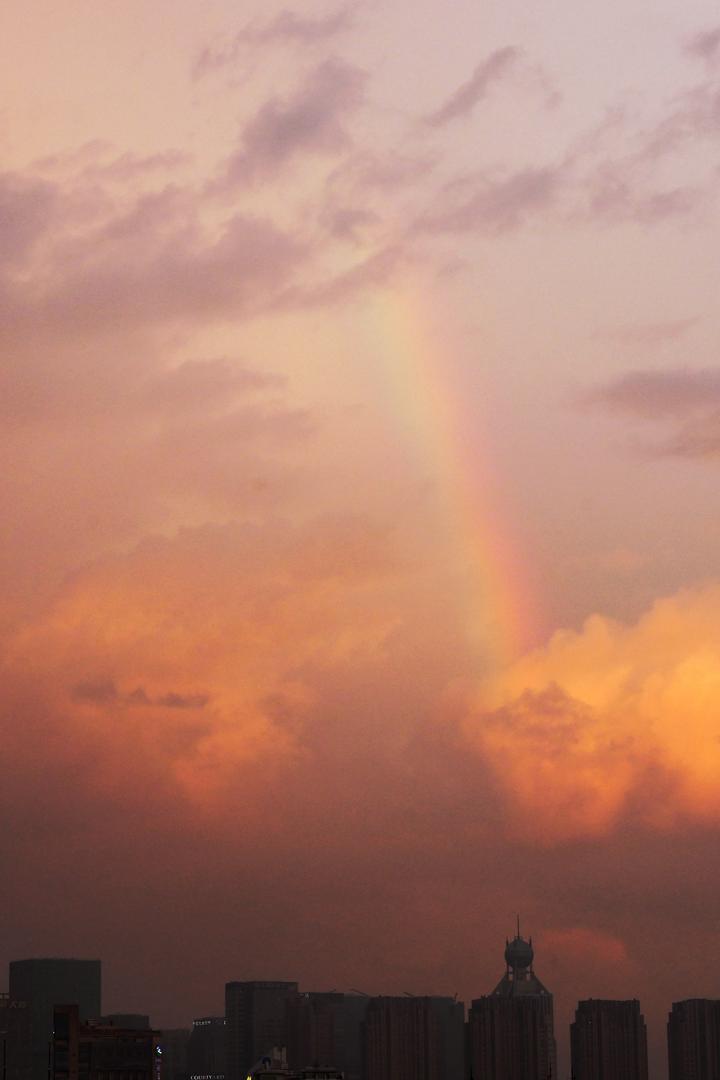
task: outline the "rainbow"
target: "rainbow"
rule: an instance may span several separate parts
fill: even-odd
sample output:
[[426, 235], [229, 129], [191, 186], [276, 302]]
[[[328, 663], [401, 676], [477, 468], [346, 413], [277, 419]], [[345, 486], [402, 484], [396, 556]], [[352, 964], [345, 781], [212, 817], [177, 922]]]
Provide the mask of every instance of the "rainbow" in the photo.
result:
[[453, 385], [444, 359], [448, 354], [447, 331], [436, 326], [437, 304], [429, 302], [423, 289], [392, 287], [365, 300], [369, 307], [365, 339], [382, 363], [396, 423], [401, 426], [430, 475], [437, 480], [443, 529], [462, 584], [461, 614], [470, 643], [488, 665], [503, 667], [525, 651], [537, 636], [536, 604], [519, 548], [501, 510], [497, 478], [493, 471], [491, 452], [467, 414], [459, 388]]

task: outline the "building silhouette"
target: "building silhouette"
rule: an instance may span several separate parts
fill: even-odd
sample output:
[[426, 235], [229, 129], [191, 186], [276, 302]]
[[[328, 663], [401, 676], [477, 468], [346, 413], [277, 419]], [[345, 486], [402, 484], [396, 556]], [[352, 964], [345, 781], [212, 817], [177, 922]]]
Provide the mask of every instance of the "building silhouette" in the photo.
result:
[[286, 1000], [298, 993], [298, 982], [268, 981], [235, 981], [226, 984], [225, 993], [226, 1043], [226, 1080], [245, 1080], [253, 1066], [264, 1056], [272, 1056], [273, 1048], [283, 1048], [287, 1046]]
[[364, 1080], [454, 1080], [463, 1076], [464, 1024], [464, 1006], [452, 997], [374, 997], [368, 1003], [364, 1025]]
[[80, 1020], [78, 1005], [56, 1005], [53, 1015], [53, 1029], [48, 1080], [161, 1080], [161, 1051], [159, 1043], [159, 1033], [146, 1027], [121, 1027], [92, 1020], [86, 1023]]
[[311, 1067], [340, 1068], [344, 1053], [345, 1040], [344, 1019], [344, 994], [335, 992], [305, 992], [286, 999], [287, 1043], [287, 1058], [289, 1067], [295, 1070]]
[[345, 1080], [363, 1080], [364, 1074], [364, 1039], [365, 1023], [370, 997], [356, 991], [352, 991], [344, 995], [343, 1008], [343, 1055], [337, 1066], [343, 1070]]
[[556, 1080], [556, 1051], [553, 1023], [553, 998], [534, 973], [532, 940], [526, 941], [520, 936], [519, 925], [517, 935], [512, 941], [506, 941], [505, 955], [506, 971], [492, 994], [473, 1000], [468, 1016], [467, 1031], [467, 1075], [477, 1080]]
[[[163, 1029], [160, 1044], [162, 1051], [162, 1080], [189, 1080], [188, 1047], [191, 1033], [190, 1029], [184, 1028], [176, 1029]], [[222, 1020], [224, 1026], [224, 1016]]]
[[579, 1002], [571, 1029], [571, 1059], [573, 1080], [648, 1080], [647, 1039], [645, 1023], [638, 1000], [620, 1001], [591, 999]]
[[3, 1080], [30, 1080], [32, 1057], [32, 1032], [31, 1013], [26, 1001], [13, 999], [6, 993], [0, 993], [0, 1075]]
[[714, 1080], [720, 1076], [720, 1000], [691, 999], [673, 1003], [667, 1026], [669, 1070], [669, 1080]]
[[187, 1045], [187, 1069], [190, 1080], [224, 1080], [226, 1065], [226, 1020], [224, 1016], [207, 1016], [193, 1020], [192, 1026]]
[[128, 1029], [147, 1030], [151, 1028], [150, 1019], [148, 1015], [135, 1013], [112, 1013], [99, 1018], [100, 1022], [106, 1026]]
[[31, 1033], [29, 1038], [17, 1044], [8, 1059], [8, 1066], [15, 1080], [47, 1080], [50, 1043], [53, 1029], [53, 1009], [58, 1004], [77, 1004], [80, 1021], [99, 1017], [101, 1013], [101, 964], [99, 960], [64, 959], [50, 958], [12, 961], [9, 966], [9, 997], [12, 1002], [26, 1001], [27, 1019]]

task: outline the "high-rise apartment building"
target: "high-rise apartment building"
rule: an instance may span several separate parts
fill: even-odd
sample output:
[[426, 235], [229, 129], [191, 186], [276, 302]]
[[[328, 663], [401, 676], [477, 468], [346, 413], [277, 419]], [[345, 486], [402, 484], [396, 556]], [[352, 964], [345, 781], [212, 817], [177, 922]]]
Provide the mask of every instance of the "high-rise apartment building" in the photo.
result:
[[690, 999], [673, 1003], [667, 1024], [669, 1068], [669, 1080], [714, 1080], [720, 1076], [720, 1000]]
[[331, 1067], [340, 1068], [344, 1053], [345, 1036], [344, 1025], [344, 994], [332, 992], [303, 992], [288, 998], [286, 1002], [287, 1034], [287, 1058], [289, 1067], [294, 1070], [310, 1067]]
[[9, 997], [11, 1001], [24, 1001], [28, 1010], [28, 1021], [31, 1028], [31, 1038], [24, 1048], [18, 1047], [19, 1057], [8, 1062], [17, 1080], [47, 1080], [50, 1042], [53, 1029], [53, 1011], [56, 1004], [77, 1005], [80, 1020], [99, 1017], [101, 1013], [101, 962], [97, 960], [63, 959], [50, 958], [12, 961], [9, 966]]
[[364, 1038], [365, 1080], [461, 1080], [463, 1075], [464, 1025], [464, 1005], [452, 998], [406, 996], [402, 997], [376, 997], [369, 1000], [364, 1023]]
[[271, 1054], [273, 1048], [287, 1047], [286, 1000], [298, 993], [298, 982], [270, 981], [227, 982], [225, 990], [226, 1044], [226, 1080], [245, 1080], [250, 1070], [258, 1060]]
[[469, 1013], [467, 1029], [467, 1072], [476, 1080], [556, 1080], [556, 1053], [553, 1024], [553, 997], [533, 972], [534, 955], [531, 938], [528, 942], [521, 937], [518, 929], [516, 937], [505, 945], [506, 972], [492, 994], [473, 1000]]
[[571, 1055], [573, 1080], [648, 1080], [647, 1039], [645, 1023], [637, 1000], [621, 1001], [591, 999], [579, 1002], [571, 1029]]

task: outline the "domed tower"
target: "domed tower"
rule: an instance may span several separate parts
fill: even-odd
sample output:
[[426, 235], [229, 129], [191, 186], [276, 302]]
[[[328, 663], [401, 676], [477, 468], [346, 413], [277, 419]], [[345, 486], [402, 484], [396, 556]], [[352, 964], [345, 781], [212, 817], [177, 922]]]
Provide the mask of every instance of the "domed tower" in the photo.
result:
[[506, 940], [505, 955], [506, 967], [506, 974], [516, 982], [533, 975], [532, 966], [534, 955], [531, 937], [527, 942], [520, 936], [518, 924], [518, 933], [512, 941]]
[[473, 1001], [468, 1018], [468, 1050], [472, 1075], [494, 1080], [556, 1080], [556, 1053], [553, 1026], [553, 996], [539, 980], [533, 970], [534, 952], [531, 939], [522, 938], [518, 919], [516, 936], [511, 940], [506, 939], [504, 956], [506, 968], [504, 975], [492, 993]]
[[516, 936], [511, 940], [506, 939], [504, 956], [506, 965], [506, 972], [494, 992], [508, 996], [513, 996], [519, 994], [548, 994], [548, 992], [534, 973], [533, 968], [534, 953], [531, 936], [527, 941], [520, 935], [520, 922], [518, 917]]

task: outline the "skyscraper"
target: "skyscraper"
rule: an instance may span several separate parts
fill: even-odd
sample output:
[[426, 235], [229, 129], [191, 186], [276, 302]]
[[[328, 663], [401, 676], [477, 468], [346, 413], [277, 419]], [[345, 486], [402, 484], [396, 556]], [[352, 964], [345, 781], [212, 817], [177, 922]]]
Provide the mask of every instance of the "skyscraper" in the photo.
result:
[[286, 999], [298, 993], [297, 982], [267, 981], [227, 982], [225, 996], [226, 1014], [226, 1080], [245, 1080], [251, 1067], [263, 1056], [269, 1055], [274, 1047], [283, 1047], [287, 1046]]
[[646, 1026], [637, 1000], [621, 1001], [591, 999], [579, 1002], [571, 1029], [572, 1080], [647, 1080], [648, 1074]]
[[506, 971], [492, 994], [473, 1000], [469, 1013], [467, 1036], [468, 1069], [474, 1080], [556, 1080], [556, 1053], [553, 1026], [553, 996], [534, 974], [532, 940], [526, 941], [520, 936], [519, 927], [517, 935], [505, 948]]
[[464, 1005], [452, 998], [436, 997], [406, 997], [377, 997], [370, 1000], [365, 1017], [364, 1034], [365, 1080], [461, 1080], [463, 1073], [463, 1045]]
[[720, 1076], [720, 1000], [691, 999], [673, 1003], [667, 1026], [670, 1080], [712, 1080]]
[[61, 959], [52, 958], [12, 961], [9, 966], [9, 995], [11, 1000], [27, 1002], [32, 1035], [29, 1048], [23, 1051], [23, 1060], [9, 1062], [17, 1076], [21, 1076], [26, 1080], [47, 1080], [50, 1041], [53, 1028], [53, 1009], [56, 1004], [77, 1005], [80, 1020], [99, 1017], [101, 1013], [101, 961], [95, 960]]

